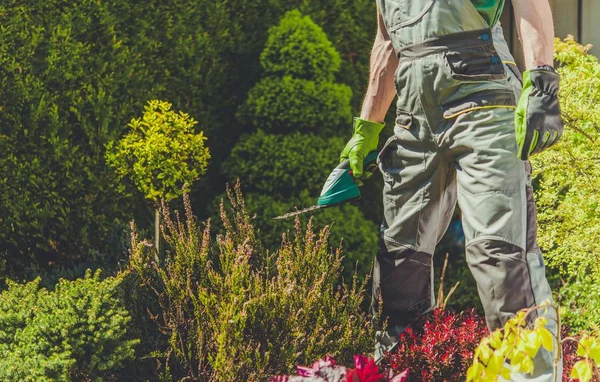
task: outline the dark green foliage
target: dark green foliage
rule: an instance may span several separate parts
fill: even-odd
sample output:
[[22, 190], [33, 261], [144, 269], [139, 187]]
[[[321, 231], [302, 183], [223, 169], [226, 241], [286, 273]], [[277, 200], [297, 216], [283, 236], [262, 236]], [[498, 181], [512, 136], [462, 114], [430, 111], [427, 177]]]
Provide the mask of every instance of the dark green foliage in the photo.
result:
[[261, 66], [266, 74], [273, 76], [288, 76], [320, 82], [330, 82], [334, 80], [334, 76], [339, 70], [341, 61], [340, 56], [321, 28], [314, 23], [310, 17], [304, 16], [297, 9], [287, 13], [277, 26], [271, 27], [267, 43], [260, 57]]
[[[285, 12], [296, 7], [322, 25], [342, 57], [338, 80], [351, 86], [354, 91], [353, 105], [357, 106], [362, 97], [360, 90], [365, 86], [369, 49], [375, 29], [375, 3], [369, 0], [312, 2], [268, 0], [210, 1], [187, 0], [131, 2], [120, 0], [66, 2], [59, 0], [4, 1], [0, 6], [0, 170], [0, 263], [6, 262], [8, 274], [19, 274], [35, 260], [35, 268], [71, 267], [77, 264], [114, 264], [124, 249], [119, 243], [128, 221], [133, 217], [144, 227], [151, 218], [140, 197], [132, 197], [134, 190], [124, 195], [116, 192], [113, 175], [103, 161], [106, 143], [121, 137], [129, 120], [135, 116], [148, 99], [159, 98], [172, 102], [175, 108], [189, 113], [198, 119], [210, 141], [211, 153], [216, 163], [228, 156], [234, 142], [252, 125], [235, 122], [236, 112], [261, 74], [259, 55], [267, 40], [267, 30], [277, 22]], [[194, 190], [194, 200], [206, 200], [221, 192], [224, 183], [217, 169], [209, 167], [207, 175]]]
[[[378, 237], [378, 228], [376, 224], [364, 218], [358, 207], [352, 204], [345, 205], [329, 208], [306, 214], [300, 216], [300, 222], [305, 225], [312, 216], [314, 227], [322, 227], [326, 225], [331, 225], [331, 231], [330, 242], [332, 246], [343, 248], [344, 258], [343, 262], [345, 279], [349, 280], [355, 272], [361, 279], [370, 273], [377, 249]], [[264, 194], [249, 194], [247, 198], [247, 208], [254, 218], [254, 225], [260, 229], [259, 234], [265, 246], [270, 249], [274, 250], [280, 245], [283, 232], [293, 231], [294, 219], [282, 220], [271, 220], [276, 216], [315, 204], [317, 198], [309, 196], [305, 191], [301, 196], [281, 201], [272, 196]]]
[[0, 167], [0, 242], [11, 274], [22, 270], [33, 257], [43, 266], [81, 261], [83, 257], [105, 263], [120, 252], [116, 240], [132, 213], [134, 203], [111, 190], [111, 176], [102, 163], [105, 141], [119, 134], [120, 126], [131, 107], [137, 105], [132, 92], [146, 92], [151, 84], [146, 82], [148, 72], [116, 30], [118, 20], [105, 2], [82, 1], [73, 6], [57, 1], [41, 2], [27, 1], [0, 7], [0, 55], [2, 63], [0, 67], [0, 136], [6, 136]]
[[169, 350], [165, 354], [172, 371], [182, 370], [173, 377], [212, 381], [267, 381], [271, 375], [287, 373], [296, 366], [332, 353], [341, 362], [350, 363], [353, 355], [368, 352], [372, 345], [372, 334], [368, 326], [368, 320], [360, 308], [365, 288], [355, 280], [337, 288], [342, 261], [340, 252], [329, 250], [327, 229], [315, 233], [310, 224], [304, 230], [298, 221], [292, 233], [273, 253], [264, 249], [261, 234], [256, 232], [238, 187], [229, 194], [232, 209], [220, 211], [223, 229], [213, 243], [210, 227], [200, 225], [193, 216], [188, 199], [184, 195], [185, 217], [172, 219], [169, 210], [160, 211], [164, 220], [164, 239], [169, 247], [158, 266], [151, 261], [153, 254], [134, 234], [130, 270], [141, 279], [140, 289], [154, 293], [156, 301], [150, 308], [156, 323], [168, 337]]
[[134, 357], [134, 347], [140, 341], [128, 339], [127, 330], [130, 317], [118, 298], [119, 278], [110, 278], [100, 281], [100, 271], [93, 274], [89, 270], [84, 278], [73, 281], [60, 280], [53, 292], [39, 287], [40, 278], [26, 284], [9, 283], [8, 290], [0, 294], [0, 380], [5, 381], [21, 381], [54, 380], [62, 381], [109, 377]]
[[254, 127], [277, 133], [288, 133], [295, 130], [318, 133], [337, 131], [341, 125], [351, 125], [352, 115], [349, 103], [352, 95], [350, 88], [344, 85], [325, 82], [317, 82], [286, 76], [282, 78], [272, 77], [263, 78], [249, 93], [247, 102], [240, 111], [239, 118], [242, 123], [251, 123]]
[[242, 138], [232, 151], [231, 155], [222, 166], [222, 172], [228, 181], [235, 181], [238, 177], [248, 191], [269, 194], [278, 194], [283, 197], [298, 196], [302, 190], [306, 190], [312, 195], [318, 195], [321, 190], [322, 184], [332, 170], [339, 162], [339, 154], [345, 143], [344, 139], [340, 137], [325, 138], [311, 134], [304, 134], [297, 132], [285, 135], [278, 135], [266, 134], [261, 129], [256, 132]]

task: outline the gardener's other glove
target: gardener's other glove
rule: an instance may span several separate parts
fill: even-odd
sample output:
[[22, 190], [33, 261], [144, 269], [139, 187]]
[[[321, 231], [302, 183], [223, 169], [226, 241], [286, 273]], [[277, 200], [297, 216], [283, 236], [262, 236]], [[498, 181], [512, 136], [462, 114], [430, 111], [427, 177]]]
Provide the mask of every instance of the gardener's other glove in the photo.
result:
[[366, 179], [372, 175], [368, 170], [365, 174], [363, 171], [363, 159], [372, 151], [377, 150], [379, 139], [379, 135], [386, 123], [379, 123], [366, 120], [359, 118], [354, 118], [354, 128], [353, 135], [343, 150], [340, 157], [341, 161], [349, 159], [350, 165], [354, 178], [360, 183], [360, 179]]
[[523, 89], [517, 107], [515, 115], [515, 125], [518, 148], [518, 157], [522, 160], [527, 160], [530, 154], [538, 153], [554, 145], [562, 135], [563, 127], [558, 97], [559, 87], [559, 76], [551, 66], [546, 65], [524, 72], [523, 77]]

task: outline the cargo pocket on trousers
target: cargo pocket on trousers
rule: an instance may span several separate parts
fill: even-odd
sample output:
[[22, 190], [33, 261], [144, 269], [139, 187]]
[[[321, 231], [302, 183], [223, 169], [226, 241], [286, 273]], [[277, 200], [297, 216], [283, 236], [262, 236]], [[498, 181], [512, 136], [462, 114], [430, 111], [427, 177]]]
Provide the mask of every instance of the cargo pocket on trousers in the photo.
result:
[[503, 64], [492, 43], [483, 45], [461, 49], [457, 49], [448, 51], [444, 54], [447, 68], [453, 79], [467, 81], [474, 81], [497, 80], [506, 78], [506, 72]]
[[[382, 173], [385, 184], [386, 183], [392, 188], [394, 184], [394, 178], [392, 175], [393, 172], [397, 172], [397, 168], [400, 164], [395, 160], [397, 147], [396, 143], [400, 138], [396, 135], [392, 135], [385, 143], [378, 156], [377, 161], [381, 173]], [[395, 123], [396, 126], [405, 130], [411, 130], [413, 123], [413, 117], [411, 113], [402, 111], [398, 111]]]
[[423, 184], [424, 179], [424, 148], [419, 136], [420, 128], [416, 119], [410, 113], [400, 112], [396, 120], [395, 134], [387, 140], [378, 157], [378, 165], [384, 179], [383, 196], [384, 202], [392, 208], [398, 208], [406, 204], [416, 204], [421, 200], [419, 186]]

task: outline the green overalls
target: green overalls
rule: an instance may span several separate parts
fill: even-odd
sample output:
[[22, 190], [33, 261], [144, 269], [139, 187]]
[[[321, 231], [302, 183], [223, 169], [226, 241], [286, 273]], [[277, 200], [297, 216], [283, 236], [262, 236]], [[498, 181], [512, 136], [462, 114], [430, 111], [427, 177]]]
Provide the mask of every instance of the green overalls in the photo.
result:
[[[499, 328], [518, 311], [553, 299], [547, 281], [541, 252], [536, 242], [537, 227], [529, 164], [518, 159], [514, 125], [514, 109], [521, 90], [520, 76], [498, 24], [491, 28], [469, 0], [377, 0], [399, 62], [395, 77], [398, 98], [394, 134], [385, 144], [379, 156], [379, 164], [384, 180], [384, 219], [374, 275], [374, 301], [382, 301], [381, 311], [388, 324], [388, 333], [378, 337], [379, 350], [389, 348], [410, 322], [435, 306], [432, 257], [436, 245], [445, 233], [457, 202], [461, 209], [468, 265], [477, 283], [489, 329]], [[511, 380], [553, 381], [552, 354], [542, 350], [536, 359], [534, 376], [514, 375]], [[549, 329], [555, 333], [556, 325], [549, 319]], [[546, 315], [555, 318], [551, 308]]]

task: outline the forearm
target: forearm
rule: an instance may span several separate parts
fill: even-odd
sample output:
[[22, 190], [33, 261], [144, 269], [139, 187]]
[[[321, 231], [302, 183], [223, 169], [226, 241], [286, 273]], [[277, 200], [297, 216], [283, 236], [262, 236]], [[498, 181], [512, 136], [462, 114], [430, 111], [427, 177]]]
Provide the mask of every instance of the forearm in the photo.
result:
[[531, 69], [541, 65], [553, 65], [554, 37], [554, 30], [553, 19], [550, 6], [548, 0], [513, 0], [513, 4], [517, 29], [524, 51], [525, 65], [527, 69]]
[[371, 52], [369, 82], [367, 91], [363, 103], [360, 118], [375, 122], [383, 122], [386, 114], [396, 94], [394, 82], [394, 76], [398, 63], [398, 59], [395, 53], [390, 39], [385, 30], [381, 16], [379, 14], [378, 19], [379, 29]]

